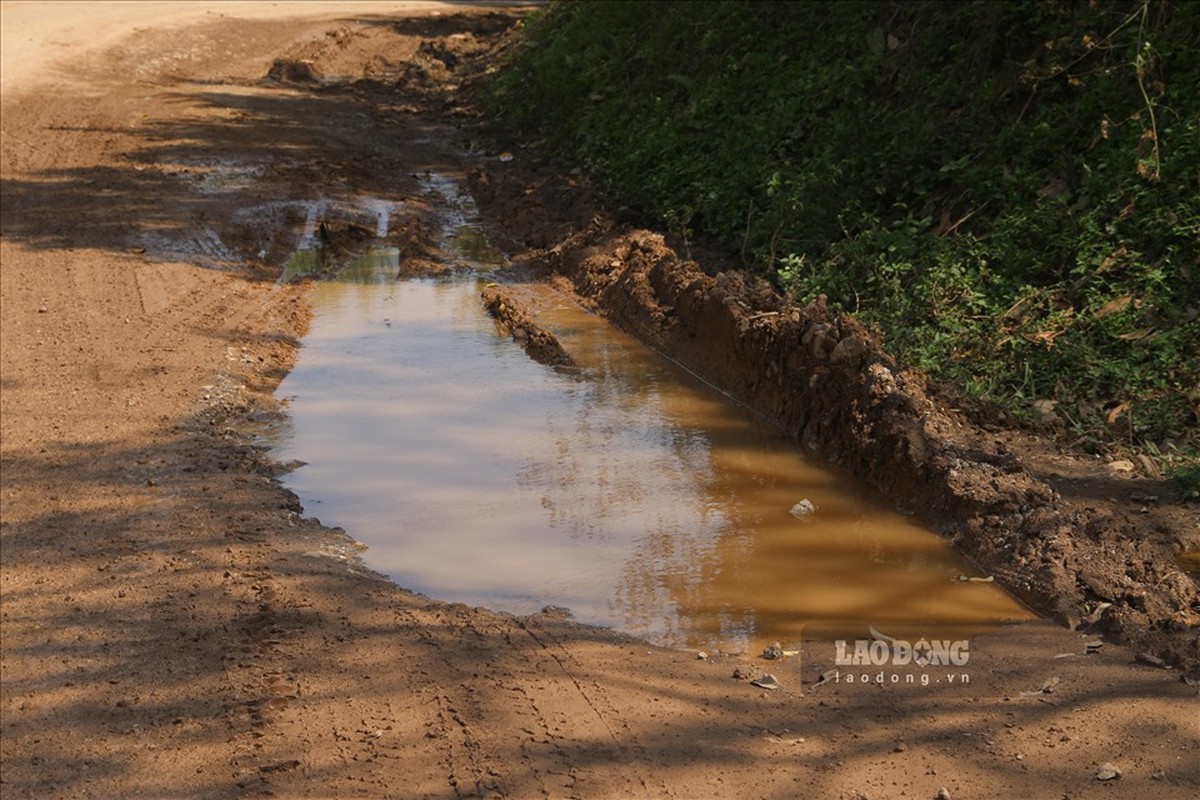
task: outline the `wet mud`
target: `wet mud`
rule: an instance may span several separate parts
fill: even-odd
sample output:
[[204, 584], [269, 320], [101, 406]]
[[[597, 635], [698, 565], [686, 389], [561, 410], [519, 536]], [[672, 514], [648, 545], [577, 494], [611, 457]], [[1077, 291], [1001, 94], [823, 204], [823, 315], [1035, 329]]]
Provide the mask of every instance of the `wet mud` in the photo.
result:
[[534, 361], [567, 372], [578, 372], [578, 366], [553, 333], [540, 326], [525, 309], [520, 306], [512, 291], [498, 284], [493, 283], [486, 286], [481, 295], [484, 307], [496, 320], [502, 331], [520, 345]]
[[505, 235], [519, 269], [563, 281], [596, 311], [776, 423], [805, 448], [838, 469], [879, 489], [903, 512], [915, 514], [951, 540], [972, 561], [1030, 607], [1071, 628], [1102, 633], [1158, 655], [1193, 675], [1200, 669], [1200, 597], [1196, 583], [1177, 566], [1176, 556], [1197, 533], [1183, 525], [1151, 524], [1114, 508], [1065, 497], [1022, 460], [1018, 432], [983, 429], [933, 391], [923, 376], [898, 365], [875, 334], [850, 317], [833, 313], [820, 301], [801, 307], [775, 293], [766, 283], [737, 271], [722, 271], [720, 259], [703, 265], [680, 255], [659, 233], [624, 225], [568, 179], [548, 179], [508, 163], [473, 171], [470, 184], [479, 204]]

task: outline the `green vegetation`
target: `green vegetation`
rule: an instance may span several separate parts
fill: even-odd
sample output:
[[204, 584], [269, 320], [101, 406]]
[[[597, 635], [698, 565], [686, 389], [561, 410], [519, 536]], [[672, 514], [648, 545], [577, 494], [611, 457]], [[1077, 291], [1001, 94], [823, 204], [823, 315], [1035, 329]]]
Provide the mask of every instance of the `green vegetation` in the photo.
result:
[[529, 19], [488, 93], [492, 110], [584, 172], [619, 202], [682, 235], [716, 243], [802, 301], [819, 295], [881, 329], [896, 356], [968, 395], [1028, 417], [1036, 401], [1049, 401], [1069, 431], [1096, 446], [1133, 446], [1188, 471], [1200, 442], [1200, 3], [1027, 0], [1020, 2], [558, 2]]

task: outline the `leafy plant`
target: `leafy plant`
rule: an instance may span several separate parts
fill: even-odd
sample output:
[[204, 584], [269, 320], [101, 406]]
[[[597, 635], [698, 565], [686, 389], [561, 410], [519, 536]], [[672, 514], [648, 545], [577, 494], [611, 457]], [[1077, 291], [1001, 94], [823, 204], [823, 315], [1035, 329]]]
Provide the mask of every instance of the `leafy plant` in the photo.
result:
[[532, 18], [489, 92], [491, 107], [517, 128], [588, 172], [592, 180], [648, 219], [723, 247], [803, 301], [819, 294], [883, 330], [899, 358], [982, 400], [1028, 416], [1035, 401], [1052, 400], [1067, 430], [1115, 446], [1200, 451], [1200, 4], [1176, 1], [1062, 3], [1051, 0], [941, 2], [601, 2], [556, 2]]

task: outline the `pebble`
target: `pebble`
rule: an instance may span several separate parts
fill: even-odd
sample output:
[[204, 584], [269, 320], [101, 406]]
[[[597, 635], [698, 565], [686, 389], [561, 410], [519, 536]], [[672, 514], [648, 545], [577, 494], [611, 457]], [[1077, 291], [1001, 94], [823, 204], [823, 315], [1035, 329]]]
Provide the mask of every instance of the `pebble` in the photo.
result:
[[1148, 652], [1140, 652], [1135, 655], [1135, 660], [1162, 669], [1169, 669], [1169, 665], [1160, 658]]
[[950, 793], [945, 787], [940, 787], [935, 796], [935, 800], [951, 800]]
[[798, 519], [804, 519], [816, 512], [817, 506], [811, 500], [804, 498], [795, 504], [790, 510], [790, 514]]
[[763, 659], [774, 660], [781, 659], [785, 656], [785, 652], [782, 647], [781, 643], [777, 641], [765, 648], [762, 654]]
[[760, 688], [775, 690], [780, 689], [781, 685], [773, 674], [765, 673], [758, 679], [751, 681], [751, 684]]
[[1095, 774], [1095, 778], [1100, 781], [1107, 781], [1116, 779], [1121, 777], [1122, 773], [1118, 767], [1110, 762], [1104, 762], [1098, 768]]

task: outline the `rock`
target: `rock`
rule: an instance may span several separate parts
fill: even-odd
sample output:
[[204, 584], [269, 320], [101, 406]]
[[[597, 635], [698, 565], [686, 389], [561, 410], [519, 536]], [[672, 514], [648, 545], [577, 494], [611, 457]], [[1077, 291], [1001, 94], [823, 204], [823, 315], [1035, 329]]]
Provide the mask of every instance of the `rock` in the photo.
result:
[[1054, 692], [1056, 687], [1061, 683], [1061, 679], [1055, 675], [1043, 682], [1040, 688], [1034, 691], [1026, 691], [1020, 692], [1021, 696], [1036, 696], [1044, 694], [1050, 694]]
[[696, 660], [707, 660], [709, 656], [706, 652], [701, 650], [702, 651], [697, 651], [696, 656]]
[[764, 673], [761, 677], [749, 683], [757, 687], [772, 690], [777, 690], [783, 687], [772, 674]]
[[1095, 775], [1095, 779], [1101, 781], [1108, 781], [1120, 778], [1122, 774], [1121, 770], [1115, 765], [1110, 762], [1103, 762], [1097, 769]]
[[1169, 665], [1162, 659], [1148, 652], [1140, 652], [1135, 655], [1135, 660], [1161, 669], [1170, 669]]
[[935, 796], [935, 800], [951, 800], [950, 793], [945, 787], [940, 787]]
[[1053, 425], [1060, 421], [1060, 419], [1056, 411], [1057, 401], [1045, 399], [1039, 399], [1032, 402], [1032, 410], [1037, 414], [1041, 423], [1045, 425]]
[[775, 660], [782, 659], [785, 654], [780, 642], [775, 642], [763, 650], [762, 656], [764, 659], [771, 660]]
[[799, 519], [803, 519], [807, 518], [816, 512], [817, 507], [810, 499], [805, 498], [796, 503], [790, 510], [791, 515]]
[[832, 682], [836, 682], [841, 674], [835, 669], [833, 670], [827, 670], [820, 675], [815, 683], [817, 686]]

